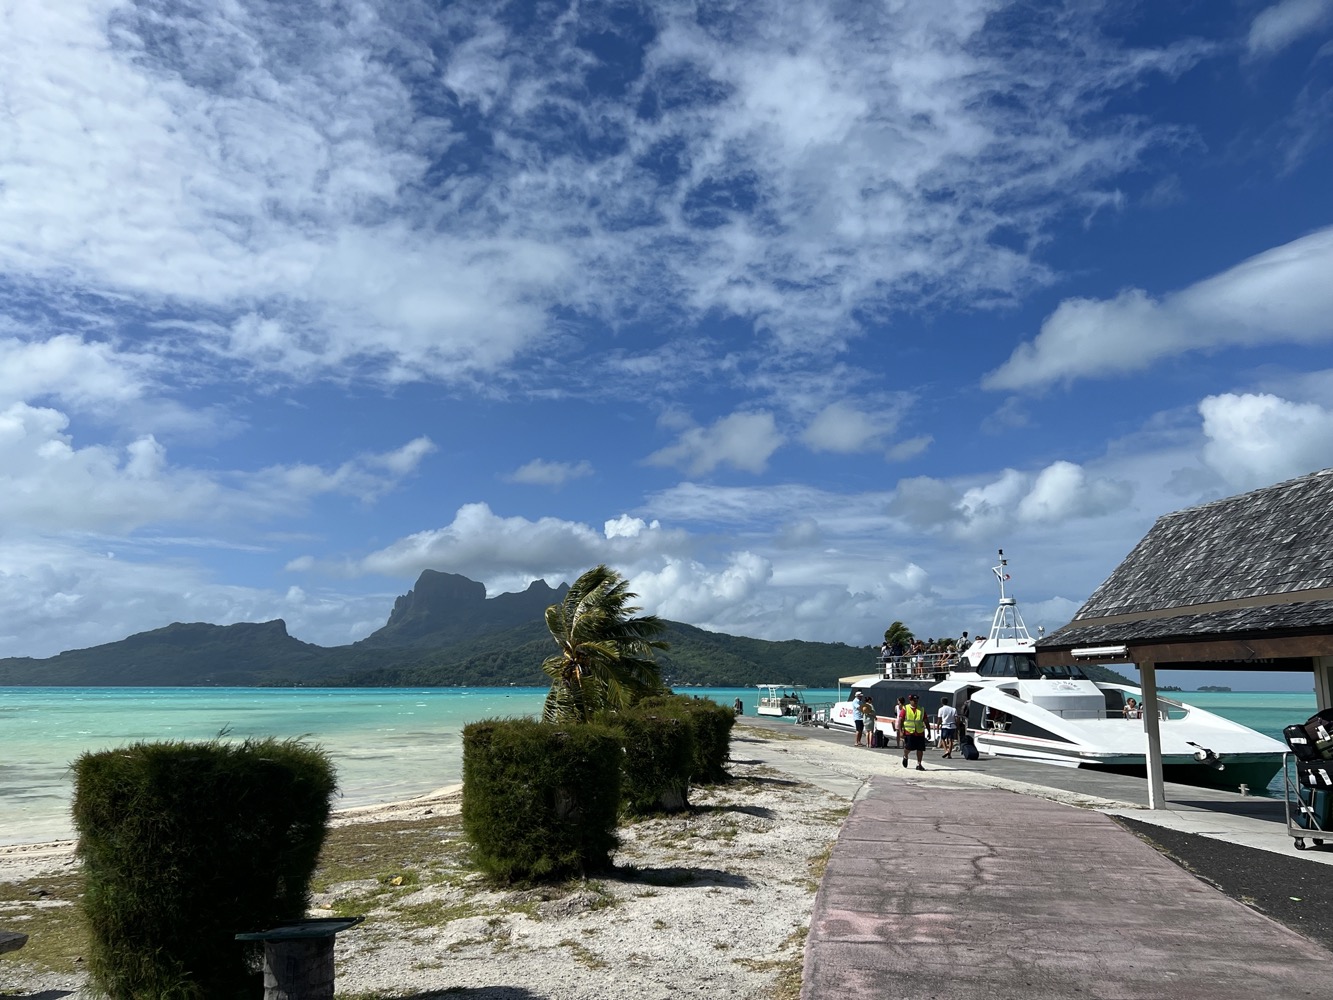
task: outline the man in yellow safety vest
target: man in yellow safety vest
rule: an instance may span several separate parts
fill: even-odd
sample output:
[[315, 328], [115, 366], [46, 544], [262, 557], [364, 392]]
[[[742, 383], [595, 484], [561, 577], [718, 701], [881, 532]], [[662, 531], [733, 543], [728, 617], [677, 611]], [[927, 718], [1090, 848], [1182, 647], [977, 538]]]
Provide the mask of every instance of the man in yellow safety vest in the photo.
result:
[[910, 694], [903, 713], [902, 724], [903, 745], [904, 749], [902, 765], [905, 769], [908, 765], [909, 752], [915, 750], [917, 760], [916, 769], [924, 772], [923, 757], [926, 742], [925, 731], [925, 715], [919, 704], [919, 700], [917, 694]]

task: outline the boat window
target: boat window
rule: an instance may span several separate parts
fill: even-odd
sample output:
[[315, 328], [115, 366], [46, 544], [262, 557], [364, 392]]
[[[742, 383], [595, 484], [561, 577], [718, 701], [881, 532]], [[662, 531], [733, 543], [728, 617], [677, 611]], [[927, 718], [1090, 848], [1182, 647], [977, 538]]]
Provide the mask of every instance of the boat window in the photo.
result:
[[977, 670], [980, 675], [988, 677], [1013, 677], [1034, 678], [1038, 676], [1032, 654], [997, 653], [986, 656]]
[[1080, 680], [1087, 679], [1086, 675], [1077, 664], [1045, 666], [1039, 668], [1041, 677], [1055, 679], [1071, 679]]

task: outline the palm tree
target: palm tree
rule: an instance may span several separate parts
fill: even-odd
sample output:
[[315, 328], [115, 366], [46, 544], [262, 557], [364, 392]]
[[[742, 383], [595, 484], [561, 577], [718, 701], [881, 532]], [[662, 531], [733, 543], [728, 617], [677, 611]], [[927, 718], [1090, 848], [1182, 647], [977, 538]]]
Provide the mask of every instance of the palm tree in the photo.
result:
[[630, 602], [639, 595], [628, 591], [628, 582], [617, 572], [601, 564], [581, 575], [571, 586], [563, 602], [547, 607], [544, 622], [561, 651], [545, 660], [542, 668], [553, 681], [542, 712], [544, 722], [585, 722], [599, 710], [625, 707], [644, 695], [660, 692], [662, 685], [652, 651], [669, 649], [668, 643], [654, 638], [664, 632], [667, 624], [655, 616], [631, 617], [641, 609]]

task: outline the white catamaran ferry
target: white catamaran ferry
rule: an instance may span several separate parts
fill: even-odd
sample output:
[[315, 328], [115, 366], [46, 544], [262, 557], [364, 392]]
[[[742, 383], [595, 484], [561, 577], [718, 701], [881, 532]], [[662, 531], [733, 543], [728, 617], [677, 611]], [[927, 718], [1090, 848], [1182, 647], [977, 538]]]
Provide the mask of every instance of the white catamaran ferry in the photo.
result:
[[[1059, 765], [1097, 768], [1127, 773], [1145, 774], [1146, 734], [1137, 706], [1142, 700], [1142, 689], [1128, 684], [1090, 680], [1079, 666], [1038, 667], [1034, 646], [1014, 598], [1006, 594], [1007, 561], [1000, 549], [999, 565], [992, 568], [1000, 587], [1000, 599], [989, 633], [961, 653], [882, 659], [875, 673], [839, 679], [840, 690], [869, 692], [879, 716], [878, 729], [890, 732], [896, 699], [915, 693], [928, 716], [934, 717], [944, 696], [960, 711], [960, 717], [981, 755], [1027, 758]], [[1158, 695], [1164, 779], [1209, 786], [1265, 788], [1281, 767], [1285, 744], [1200, 708]], [[841, 701], [830, 711], [830, 723], [841, 728], [854, 728], [852, 701]]]

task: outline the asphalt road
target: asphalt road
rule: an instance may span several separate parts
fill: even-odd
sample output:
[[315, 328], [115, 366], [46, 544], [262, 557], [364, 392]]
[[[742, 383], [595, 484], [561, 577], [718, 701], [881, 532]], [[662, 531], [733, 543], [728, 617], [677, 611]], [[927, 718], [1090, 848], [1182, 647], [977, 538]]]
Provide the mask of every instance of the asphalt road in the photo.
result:
[[[1121, 817], [1113, 818], [1187, 871], [1233, 898], [1325, 947], [1333, 949], [1333, 872], [1327, 866], [1310, 863], [1303, 859], [1223, 842], [1215, 839], [1177, 831]], [[1331, 851], [1333, 847], [1325, 846], [1314, 850]]]

